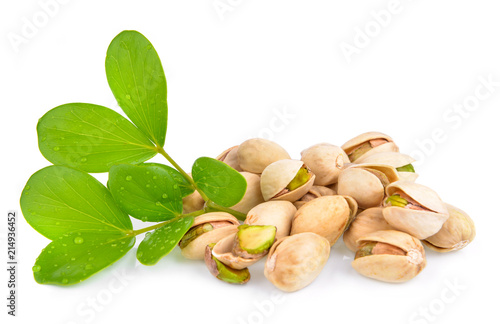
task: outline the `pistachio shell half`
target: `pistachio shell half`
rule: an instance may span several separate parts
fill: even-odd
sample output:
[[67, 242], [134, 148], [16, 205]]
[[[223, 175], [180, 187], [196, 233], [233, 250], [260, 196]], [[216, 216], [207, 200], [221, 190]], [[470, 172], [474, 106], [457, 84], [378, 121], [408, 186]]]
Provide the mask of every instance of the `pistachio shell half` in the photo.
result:
[[298, 209], [290, 202], [288, 201], [269, 201], [260, 204], [251, 209], [247, 214], [244, 224], [255, 225], [272, 225], [276, 227], [276, 239], [280, 239], [290, 234], [292, 219]]
[[230, 208], [245, 214], [251, 209], [264, 201], [261, 191], [260, 182], [260, 175], [252, 173], [242, 171], [244, 172], [240, 172], [246, 180], [247, 184], [247, 188], [245, 193], [242, 199], [235, 205]]
[[354, 207], [357, 211], [357, 206], [354, 200], [338, 195], [334, 196], [326, 196], [320, 197], [308, 202], [298, 209], [292, 221], [291, 235], [308, 232], [314, 233], [326, 238], [332, 247], [346, 229], [355, 214]]
[[325, 238], [314, 233], [301, 233], [280, 239], [272, 246], [265, 264], [264, 276], [275, 286], [286, 292], [291, 292], [299, 290], [307, 286], [318, 276], [325, 265], [328, 259], [330, 251], [330, 244]]
[[416, 174], [412, 164], [416, 160], [408, 155], [402, 153], [396, 152], [380, 152], [359, 158], [356, 162], [359, 163], [368, 163], [383, 164], [391, 166], [396, 169], [401, 180], [415, 181], [418, 177], [418, 174]]
[[381, 205], [383, 201], [385, 187], [391, 183], [400, 179], [395, 168], [391, 166], [380, 164], [367, 164], [361, 164], [353, 165], [342, 171], [339, 177], [338, 186], [338, 194], [350, 196], [356, 200], [360, 208], [366, 209], [372, 207], [376, 207]]
[[358, 244], [356, 242], [359, 238], [371, 233], [382, 230], [394, 230], [395, 228], [390, 225], [386, 221], [383, 216], [383, 207], [373, 207], [365, 210], [358, 214], [349, 227], [343, 235], [343, 240], [348, 249], [354, 252], [356, 252], [358, 248]]
[[220, 280], [228, 283], [235, 284], [243, 284], [247, 283], [250, 279], [250, 274], [247, 268], [239, 270], [233, 269], [227, 266], [212, 255], [212, 249], [215, 244], [213, 243], [206, 246], [205, 253], [205, 263], [211, 274]]
[[399, 230], [412, 235], [417, 238], [422, 240], [437, 233], [441, 228], [449, 216], [448, 210], [435, 191], [423, 185], [408, 181], [398, 181], [387, 186], [386, 191], [387, 198], [384, 203], [383, 216], [390, 225]]
[[216, 159], [225, 163], [237, 171], [241, 172], [242, 170], [239, 164], [238, 155], [238, 150], [239, 146], [234, 146], [230, 148], [221, 153]]
[[269, 140], [258, 138], [253, 138], [242, 143], [239, 147], [237, 153], [239, 164], [242, 170], [255, 173], [262, 173], [267, 166], [276, 161], [290, 158], [289, 154], [278, 144]]
[[344, 166], [346, 164], [350, 162], [347, 155], [340, 147], [326, 143], [321, 143], [310, 147], [307, 149], [301, 152], [301, 159], [311, 170], [316, 176], [314, 184], [324, 186], [330, 185], [337, 182], [340, 172]]
[[406, 233], [392, 230], [386, 230], [372, 233], [358, 239], [357, 243], [359, 246], [355, 259], [352, 263], [353, 268], [359, 273], [365, 276], [378, 280], [388, 282], [404, 282], [413, 278], [421, 272], [426, 265], [425, 253], [422, 245], [419, 240]]
[[307, 202], [320, 197], [323, 196], [331, 196], [336, 195], [336, 191], [328, 187], [322, 186], [312, 186], [310, 190], [303, 196], [298, 200], [293, 203], [296, 208], [299, 208]]
[[359, 159], [363, 157], [381, 152], [386, 152], [390, 151], [395, 152], [399, 152], [399, 149], [393, 141], [392, 138], [385, 134], [377, 132], [368, 132], [357, 136], [354, 138], [346, 142], [341, 148], [345, 151], [349, 158], [351, 162], [355, 162]]
[[427, 238], [423, 243], [433, 250], [439, 252], [448, 252], [462, 249], [475, 239], [476, 232], [474, 223], [470, 217], [465, 212], [454, 206], [446, 203], [445, 204], [449, 213], [449, 217], [437, 233]]
[[236, 233], [239, 222], [234, 216], [224, 212], [212, 212], [196, 217], [191, 228], [183, 237], [179, 243], [182, 255], [188, 259], [199, 260], [204, 259], [205, 249], [206, 245], [217, 242], [228, 235]]
[[285, 200], [293, 202], [299, 199], [308, 192], [313, 185], [315, 176], [302, 161], [287, 159], [289, 160], [280, 160], [272, 163], [264, 169], [261, 175], [261, 189], [263, 197], [265, 201], [272, 200]]

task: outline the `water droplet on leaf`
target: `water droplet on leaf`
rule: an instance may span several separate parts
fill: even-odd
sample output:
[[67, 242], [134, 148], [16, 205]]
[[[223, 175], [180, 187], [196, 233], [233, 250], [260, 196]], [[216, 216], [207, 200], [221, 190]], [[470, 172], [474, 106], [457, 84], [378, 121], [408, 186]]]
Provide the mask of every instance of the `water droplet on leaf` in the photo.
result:
[[41, 266], [37, 265], [36, 265], [32, 267], [33, 272], [39, 272], [41, 270]]
[[128, 181], [132, 180], [132, 176], [128, 175], [129, 176], [126, 176], [125, 180]]
[[58, 151], [61, 149], [57, 146], [56, 146], [54, 147], [53, 148], [54, 151]]
[[74, 243], [77, 244], [82, 244], [84, 241], [85, 240], [81, 237], [77, 237], [74, 239]]
[[168, 196], [165, 192], [162, 196], [162, 198], [167, 199], [168, 197]]

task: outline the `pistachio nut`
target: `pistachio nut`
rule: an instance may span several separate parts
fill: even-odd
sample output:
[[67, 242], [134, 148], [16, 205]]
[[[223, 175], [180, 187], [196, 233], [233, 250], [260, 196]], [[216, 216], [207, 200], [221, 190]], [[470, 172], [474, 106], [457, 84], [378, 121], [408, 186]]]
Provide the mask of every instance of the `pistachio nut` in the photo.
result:
[[286, 292], [291, 292], [299, 290], [307, 286], [318, 276], [328, 260], [330, 251], [330, 245], [327, 239], [314, 233], [301, 233], [295, 235], [284, 237], [279, 240], [272, 246], [265, 264], [264, 276], [275, 286]]
[[316, 185], [327, 186], [336, 183], [339, 175], [344, 165], [350, 162], [348, 156], [340, 147], [326, 143], [319, 144], [316, 144], [301, 152], [301, 159], [311, 170], [316, 176], [314, 183]]
[[399, 230], [412, 235], [417, 238], [422, 240], [437, 233], [441, 228], [449, 216], [448, 210], [436, 192], [426, 186], [409, 181], [398, 181], [387, 186], [386, 191], [387, 198], [384, 202], [385, 207], [383, 211], [384, 218], [390, 225]]
[[438, 232], [424, 240], [423, 243], [433, 250], [439, 252], [448, 252], [462, 249], [470, 243], [475, 237], [475, 225], [471, 218], [463, 211], [452, 205], [445, 203], [446, 206], [449, 213], [449, 217]]
[[302, 161], [286, 159], [274, 162], [265, 168], [261, 175], [261, 189], [263, 197], [265, 201], [272, 200], [285, 200], [293, 202], [299, 199], [308, 192], [313, 185], [315, 176], [307, 166]]
[[348, 156], [351, 162], [356, 162], [359, 158], [363, 157], [380, 152], [399, 152], [399, 149], [394, 142], [391, 137], [385, 134], [377, 132], [367, 132], [355, 137], [347, 142], [341, 147], [345, 152]]
[[344, 232], [355, 215], [357, 209], [357, 205], [354, 199], [344, 197], [339, 195], [334, 196], [326, 196], [320, 197], [308, 202], [298, 209], [293, 218], [292, 222], [291, 235], [308, 232], [312, 232], [326, 238], [332, 247], [338, 239]]
[[267, 254], [275, 239], [276, 228], [273, 226], [247, 225], [239, 225], [237, 232], [222, 239], [213, 247], [212, 252], [213, 256], [226, 265], [234, 269], [241, 270], [257, 262]]
[[205, 246], [211, 243], [215, 243], [231, 234], [236, 233], [239, 222], [236, 218], [228, 213], [222, 212], [212, 212], [196, 217], [193, 224], [188, 232], [182, 238], [179, 243], [182, 255], [188, 259], [201, 260], [204, 258], [205, 250]]
[[360, 158], [355, 162], [360, 163], [370, 163], [383, 164], [395, 167], [401, 180], [415, 181], [418, 176], [412, 164], [415, 160], [410, 156], [402, 153], [396, 152], [381, 152], [373, 154]]
[[372, 207], [376, 207], [382, 204], [384, 197], [384, 190], [386, 186], [395, 181], [399, 180], [398, 174], [395, 168], [389, 165], [365, 163], [367, 164], [359, 164], [350, 166], [341, 172], [338, 183], [338, 194], [351, 196], [356, 200], [360, 208], [365, 209]]
[[254, 173], [262, 173], [267, 166], [276, 161], [290, 158], [289, 154], [278, 144], [269, 140], [258, 138], [253, 138], [242, 143], [239, 147], [237, 153], [239, 164], [242, 170]]
[[354, 252], [356, 252], [358, 248], [356, 241], [361, 237], [374, 232], [382, 230], [395, 230], [392, 226], [387, 223], [383, 216], [382, 207], [375, 207], [364, 210], [357, 215], [343, 235], [343, 240], [348, 249]]
[[290, 234], [292, 219], [298, 209], [290, 202], [288, 201], [269, 201], [260, 204], [251, 209], [247, 214], [244, 224], [253, 225], [272, 225], [276, 227], [276, 239], [280, 239]]
[[237, 211], [246, 214], [251, 209], [264, 201], [261, 191], [260, 182], [260, 175], [252, 173], [243, 171], [241, 174], [246, 179], [247, 187], [246, 191], [242, 199], [235, 205], [230, 208]]
[[406, 233], [393, 230], [386, 230], [372, 233], [358, 239], [357, 243], [359, 247], [356, 253], [355, 259], [352, 263], [353, 268], [359, 273], [365, 276], [378, 280], [388, 282], [404, 282], [413, 278], [417, 275], [425, 268], [426, 264], [425, 253], [422, 245], [419, 240]]
[[239, 270], [233, 269], [227, 266], [212, 255], [212, 250], [216, 243], [212, 243], [207, 245], [205, 249], [205, 263], [211, 274], [217, 278], [228, 283], [237, 284], [243, 284], [247, 283], [250, 279], [250, 274], [247, 268]]
[[194, 192], [187, 196], [182, 198], [183, 206], [183, 213], [185, 214], [194, 212], [203, 209], [205, 205], [205, 201], [197, 190], [194, 191]]
[[238, 150], [239, 146], [234, 146], [230, 148], [221, 153], [216, 159], [225, 163], [237, 171], [241, 172], [242, 170], [239, 164], [238, 155]]
[[322, 186], [312, 186], [310, 190], [303, 196], [298, 200], [293, 203], [297, 209], [298, 208], [299, 208], [307, 202], [319, 197], [324, 196], [331, 196], [336, 195], [336, 191], [335, 191], [328, 187]]

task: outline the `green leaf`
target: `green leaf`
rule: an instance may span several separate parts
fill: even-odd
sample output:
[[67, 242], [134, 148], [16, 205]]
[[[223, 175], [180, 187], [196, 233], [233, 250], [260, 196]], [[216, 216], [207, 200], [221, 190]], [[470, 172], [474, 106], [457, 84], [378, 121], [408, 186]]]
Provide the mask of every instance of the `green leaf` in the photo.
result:
[[247, 184], [245, 178], [238, 172], [224, 163], [215, 159], [206, 157], [201, 157], [196, 160], [192, 168], [192, 173], [193, 179], [197, 187], [206, 194], [209, 199], [218, 204], [224, 207], [229, 207], [234, 205], [240, 201], [245, 193]]
[[178, 185], [181, 192], [181, 197], [185, 197], [193, 193], [195, 190], [194, 188], [189, 181], [185, 179], [180, 172], [173, 168], [169, 166], [163, 164], [157, 163], [145, 163], [141, 165], [154, 165], [162, 168], [170, 174], [173, 179]]
[[153, 265], [166, 255], [170, 253], [179, 242], [192, 225], [194, 221], [194, 217], [190, 216], [188, 217], [181, 218], [156, 229], [153, 233], [148, 233], [144, 239], [140, 244], [137, 251], [137, 258], [143, 265]]
[[122, 164], [111, 167], [109, 174], [109, 184], [110, 190], [117, 203], [125, 212], [133, 217], [146, 221], [158, 222], [171, 219], [181, 214], [183, 210], [181, 193], [178, 185], [172, 177], [169, 172], [162, 167], [152, 164], [145, 164], [137, 166], [128, 164]]
[[49, 166], [34, 173], [28, 181], [22, 193], [20, 202], [23, 214], [27, 222], [37, 231], [49, 239], [55, 239], [64, 234], [77, 231], [82, 233], [89, 232], [96, 232], [104, 234], [124, 234], [132, 232], [132, 224], [130, 219], [116, 204], [111, 194], [104, 185], [87, 173], [64, 166]]
[[39, 148], [44, 157], [54, 164], [59, 164], [73, 167], [88, 172], [107, 172], [112, 165], [120, 163], [141, 163], [155, 156], [157, 152], [152, 142], [136, 127], [121, 115], [106, 107], [83, 103], [73, 103], [59, 106], [47, 112], [39, 121], [37, 127]]
[[81, 282], [92, 275], [107, 267], [125, 255], [134, 245], [135, 241], [135, 237], [122, 234], [111, 234], [78, 232], [74, 233], [64, 234], [50, 243], [41, 253], [37, 259], [33, 268], [34, 276], [36, 281], [41, 284], [69, 285]]
[[143, 35], [136, 31], [123, 31], [113, 39], [108, 49], [106, 59], [106, 72], [108, 83], [118, 103], [125, 113], [137, 127], [143, 131], [157, 146], [163, 147], [165, 140], [167, 125], [168, 108], [167, 103], [167, 87], [165, 75], [158, 54], [150, 42]]

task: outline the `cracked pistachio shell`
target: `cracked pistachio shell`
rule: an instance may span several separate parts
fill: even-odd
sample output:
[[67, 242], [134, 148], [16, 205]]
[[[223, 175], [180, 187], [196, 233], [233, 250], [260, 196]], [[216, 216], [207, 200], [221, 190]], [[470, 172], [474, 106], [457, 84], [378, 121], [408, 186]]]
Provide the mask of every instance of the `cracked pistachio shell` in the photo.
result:
[[[368, 132], [357, 136], [348, 141], [341, 147], [349, 157], [351, 162], [357, 162], [358, 159], [367, 157], [367, 156], [381, 152], [399, 152], [399, 149], [390, 136], [382, 133], [376, 132]], [[359, 153], [354, 156], [353, 154], [356, 149], [364, 144], [369, 144], [370, 146], [364, 154]]]
[[360, 208], [366, 209], [372, 207], [376, 207], [382, 204], [384, 197], [384, 190], [386, 185], [387, 185], [400, 179], [395, 168], [391, 166], [380, 164], [370, 164], [361, 164], [353, 165], [342, 171], [339, 177], [338, 188], [338, 194], [351, 196], [356, 200]]
[[238, 155], [238, 150], [239, 146], [234, 146], [230, 148], [221, 153], [216, 159], [225, 163], [237, 171], [241, 172], [242, 170], [239, 164]]
[[462, 249], [475, 239], [475, 225], [471, 218], [463, 211], [452, 205], [445, 203], [449, 213], [449, 217], [440, 230], [435, 234], [427, 238], [423, 243], [433, 250], [439, 252], [448, 252]]
[[[381, 152], [373, 154], [360, 158], [355, 162], [360, 163], [368, 163], [383, 164], [398, 168], [411, 164], [417, 160], [408, 155], [402, 153], [396, 152]], [[418, 177], [418, 174], [413, 172], [406, 172], [398, 171], [398, 174], [401, 180], [415, 181]]]
[[267, 259], [265, 265], [264, 275], [274, 286], [286, 292], [291, 292], [299, 290], [307, 286], [318, 276], [328, 260], [330, 252], [330, 244], [325, 238], [314, 233], [302, 233], [285, 237], [275, 242], [270, 251]]
[[394, 230], [395, 228], [390, 225], [386, 221], [383, 216], [382, 207], [373, 207], [375, 208], [370, 208], [363, 211], [357, 215], [350, 225], [348, 229], [343, 236], [343, 240], [348, 249], [354, 252], [356, 252], [358, 248], [356, 241], [361, 237], [374, 232], [382, 230]]
[[312, 186], [310, 190], [303, 196], [298, 200], [293, 203], [297, 209], [298, 208], [299, 208], [307, 202], [320, 197], [323, 196], [331, 196], [336, 195], [336, 191], [335, 191], [328, 187], [322, 186]]
[[219, 227], [202, 234], [193, 240], [185, 247], [181, 249], [182, 255], [188, 259], [199, 260], [204, 260], [205, 248], [208, 244], [216, 243], [221, 239], [237, 232], [237, 228], [239, 225], [239, 221], [233, 216], [228, 213], [222, 212], [212, 212], [196, 217], [191, 228], [193, 228], [206, 223], [217, 222], [228, 222], [229, 224]]
[[247, 214], [244, 224], [253, 225], [272, 225], [277, 228], [276, 239], [280, 239], [290, 234], [292, 219], [298, 209], [289, 201], [269, 201], [260, 204], [251, 209]]
[[375, 242], [384, 243], [396, 248], [402, 254], [394, 254], [388, 251], [356, 258], [352, 263], [353, 268], [359, 273], [367, 277], [382, 281], [395, 283], [408, 281], [416, 276], [425, 268], [426, 264], [425, 253], [422, 245], [419, 240], [406, 233], [393, 230], [386, 230], [372, 233], [362, 237], [358, 241], [358, 245], [362, 246], [365, 242]]
[[424, 208], [423, 210], [419, 210], [411, 208], [410, 204], [405, 207], [389, 206], [386, 201], [383, 213], [384, 217], [390, 225], [399, 230], [412, 235], [417, 238], [422, 240], [437, 233], [441, 228], [449, 216], [448, 210], [436, 192], [426, 186], [409, 181], [398, 181], [387, 186], [386, 191], [387, 198], [397, 193], [401, 193], [411, 198], [415, 203]]
[[[261, 174], [261, 189], [263, 197], [265, 201], [272, 200], [285, 200], [293, 202], [299, 199], [307, 193], [313, 185], [315, 176], [310, 170], [309, 172], [311, 176], [307, 182], [295, 189], [282, 194], [281, 193], [285, 190], [288, 185], [295, 177], [301, 168], [306, 165], [302, 161], [286, 159], [288, 160], [279, 160], [269, 165]], [[278, 197], [274, 197], [279, 194], [281, 194]]]
[[247, 188], [245, 194], [240, 202], [230, 208], [245, 214], [251, 209], [260, 203], [265, 202], [261, 192], [260, 181], [260, 176], [257, 174], [242, 171], [241, 174], [245, 179], [247, 183]]
[[233, 284], [243, 284], [247, 283], [250, 279], [250, 274], [247, 268], [240, 270], [236, 270], [228, 267], [224, 264], [215, 258], [212, 254], [212, 249], [214, 244], [206, 245], [205, 254], [205, 263], [211, 274], [218, 279], [225, 282]]
[[253, 138], [242, 143], [239, 147], [237, 153], [239, 164], [242, 170], [254, 173], [262, 173], [267, 166], [276, 161], [286, 159], [290, 159], [289, 155], [281, 146], [274, 142], [269, 140], [257, 138]]
[[268, 253], [263, 254], [256, 258], [245, 258], [234, 254], [233, 251], [234, 246], [237, 235], [236, 231], [235, 233], [228, 236], [218, 241], [212, 250], [213, 256], [226, 265], [232, 269], [241, 270], [248, 267], [252, 265], [264, 257]]
[[319, 144], [316, 144], [301, 152], [301, 159], [311, 170], [316, 176], [314, 183], [316, 185], [327, 186], [336, 183], [339, 175], [345, 164], [350, 163], [348, 156], [340, 147], [326, 143]]
[[326, 238], [332, 247], [346, 229], [354, 216], [357, 209], [356, 201], [339, 195], [334, 196], [323, 196], [308, 202], [297, 210], [292, 221], [291, 235], [308, 232], [314, 233]]

